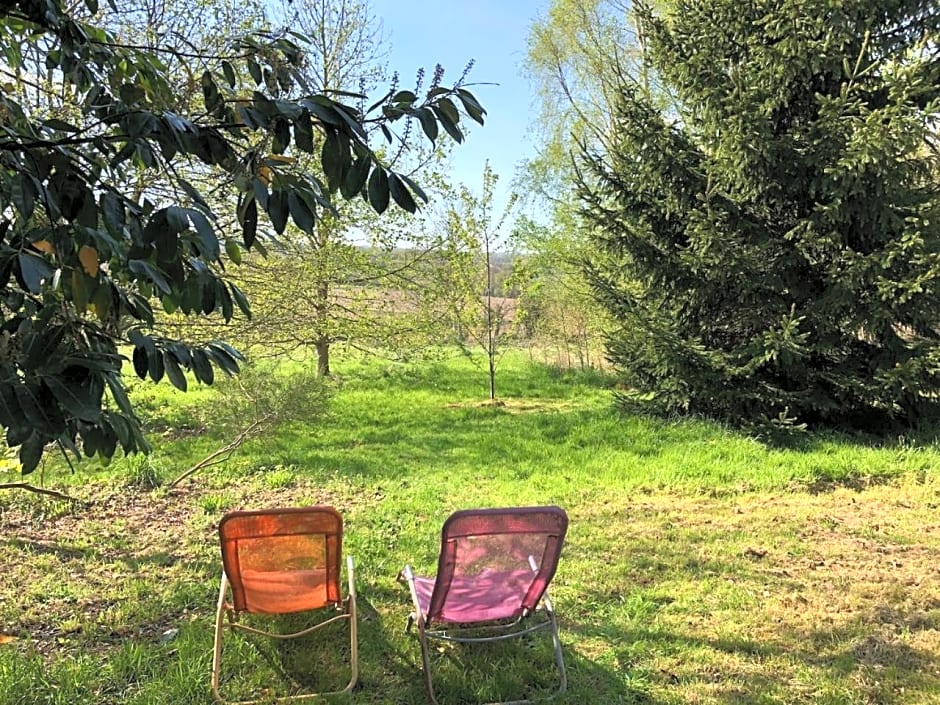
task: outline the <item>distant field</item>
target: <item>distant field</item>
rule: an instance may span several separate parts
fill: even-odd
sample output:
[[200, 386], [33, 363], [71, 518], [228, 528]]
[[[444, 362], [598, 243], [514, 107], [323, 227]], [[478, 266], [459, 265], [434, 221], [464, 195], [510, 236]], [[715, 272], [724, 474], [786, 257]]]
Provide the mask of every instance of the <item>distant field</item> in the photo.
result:
[[[554, 372], [517, 353], [502, 360], [497, 383], [501, 405], [486, 404], [486, 375], [458, 356], [409, 366], [374, 362], [342, 363], [327, 416], [286, 422], [245, 445], [225, 464], [205, 469], [173, 491], [147, 486], [168, 481], [227, 441], [233, 431], [214, 424], [232, 390], [200, 389], [182, 396], [165, 385], [140, 387], [136, 393], [157, 448], [151, 459], [118, 459], [107, 467], [80, 465], [72, 476], [58, 460], [44, 469], [45, 484], [82, 500], [80, 504], [18, 492], [0, 492], [0, 704], [43, 703], [210, 703], [209, 666], [220, 564], [214, 527], [227, 509], [320, 502], [336, 505], [346, 519], [345, 551], [356, 557], [360, 598], [361, 686], [334, 703], [425, 703], [416, 639], [403, 631], [410, 599], [395, 577], [406, 559], [423, 571], [433, 570], [441, 522], [460, 507], [557, 503], [569, 512], [571, 527], [553, 590], [569, 672], [569, 691], [558, 703], [730, 704], [809, 703], [940, 703], [940, 449], [924, 437], [873, 440], [832, 434], [808, 436], [791, 449], [774, 448], [710, 422], [618, 416], [610, 407], [610, 380], [598, 374]], [[447, 649], [436, 656], [445, 703], [551, 693], [553, 685], [548, 645], [537, 640], [493, 649]], [[314, 686], [342, 676], [340, 663], [314, 641], [295, 652], [255, 640], [239, 645], [244, 666], [226, 685], [235, 695], [248, 693], [272, 667]]]

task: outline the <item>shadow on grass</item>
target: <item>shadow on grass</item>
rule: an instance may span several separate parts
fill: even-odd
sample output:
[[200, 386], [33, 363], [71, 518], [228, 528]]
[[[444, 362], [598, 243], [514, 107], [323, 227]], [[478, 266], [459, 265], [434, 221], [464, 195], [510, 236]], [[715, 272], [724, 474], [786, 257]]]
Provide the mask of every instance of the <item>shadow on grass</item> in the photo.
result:
[[[566, 558], [560, 566], [562, 582], [553, 593], [563, 628], [573, 649], [595, 655], [595, 664], [616, 663], [619, 693], [649, 693], [651, 698], [665, 697], [665, 702], [697, 702], [705, 693], [716, 702], [743, 705], [766, 705], [770, 703], [824, 702], [842, 705], [859, 702], [901, 705], [936, 701], [940, 688], [940, 604], [933, 597], [916, 607], [894, 604], [889, 594], [868, 600], [852, 613], [829, 612], [824, 601], [817, 618], [769, 611], [763, 624], [760, 591], [773, 574], [772, 592], [798, 595], [803, 588], [800, 577], [770, 573], [764, 561], [745, 552], [731, 552], [703, 559], [701, 547], [691, 537], [631, 536], [627, 547], [603, 543], [603, 535], [584, 533], [574, 536], [565, 549], [570, 564], [581, 565], [588, 559], [595, 569], [565, 583]], [[582, 585], [575, 593], [570, 585]]]
[[[567, 691], [552, 698], [557, 692], [559, 681], [549, 631], [543, 630], [527, 636], [489, 644], [446, 644], [432, 641], [432, 668], [435, 691], [440, 705], [464, 705], [523, 697], [560, 705], [582, 705], [586, 703], [653, 705], [660, 703], [640, 687], [626, 679], [618, 668], [595, 662], [580, 652], [577, 643], [570, 640], [570, 634], [563, 632], [561, 636], [568, 681]], [[415, 631], [406, 632], [407, 615], [410, 610], [404, 586], [388, 583], [370, 586], [370, 595], [377, 603], [387, 605], [399, 603], [400, 608], [386, 620], [377, 611], [366, 609], [360, 621], [360, 648], [363, 659], [361, 684], [356, 701], [424, 705], [428, 702], [425, 692], [420, 646]]]
[[[666, 702], [681, 702], [686, 693], [691, 701], [710, 691], [716, 702], [740, 705], [764, 705], [781, 702], [877, 703], [884, 705], [935, 702], [940, 688], [940, 654], [928, 646], [914, 646], [905, 639], [916, 630], [936, 630], [940, 625], [940, 615], [905, 613], [890, 605], [875, 605], [864, 615], [804, 632], [782, 626], [769, 641], [738, 635], [707, 637], [693, 631], [664, 627], [654, 614], [647, 615], [640, 625], [625, 628], [608, 623], [564, 621], [563, 627], [573, 642], [565, 657], [581, 643], [603, 643], [609, 651], [605, 659], [613, 658], [618, 665], [616, 678], [610, 670], [601, 671], [616, 679], [611, 693], [628, 695], [621, 702], [657, 702], [659, 693], [674, 691], [678, 699], [668, 698]], [[628, 691], [623, 682], [646, 681], [650, 688]], [[574, 659], [573, 673], [584, 659]], [[649, 700], [636, 699], [648, 693]]]

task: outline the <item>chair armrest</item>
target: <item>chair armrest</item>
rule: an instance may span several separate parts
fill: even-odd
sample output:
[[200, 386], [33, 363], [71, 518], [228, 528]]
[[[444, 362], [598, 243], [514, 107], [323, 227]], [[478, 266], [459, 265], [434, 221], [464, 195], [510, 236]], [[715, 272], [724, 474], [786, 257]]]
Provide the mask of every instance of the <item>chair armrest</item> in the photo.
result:
[[356, 591], [354, 575], [354, 560], [352, 556], [347, 555], [346, 560], [347, 569], [348, 589], [349, 595], [355, 602], [356, 595]]
[[415, 576], [411, 566], [407, 563], [403, 568], [398, 577], [400, 581], [407, 582], [414, 607], [414, 611], [409, 615], [408, 622], [406, 629], [410, 629], [412, 622], [417, 621], [422, 629], [426, 621], [426, 616], [422, 613], [415, 586]]

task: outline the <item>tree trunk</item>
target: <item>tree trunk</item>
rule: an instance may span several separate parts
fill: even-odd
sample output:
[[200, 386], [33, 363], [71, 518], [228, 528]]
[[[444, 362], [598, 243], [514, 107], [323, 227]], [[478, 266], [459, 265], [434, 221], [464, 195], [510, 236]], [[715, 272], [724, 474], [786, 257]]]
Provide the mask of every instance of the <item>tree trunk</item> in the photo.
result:
[[[329, 305], [330, 283], [322, 278], [316, 285], [316, 301], [314, 305], [317, 321], [318, 334], [315, 341], [315, 348], [317, 356], [317, 377], [322, 378], [329, 377], [331, 373], [330, 366], [330, 348], [331, 340], [328, 334], [329, 328]], [[321, 240], [321, 251], [324, 244]]]
[[317, 376], [321, 378], [329, 377], [331, 375], [330, 364], [330, 339], [325, 337], [321, 337], [316, 340], [315, 347], [317, 358]]
[[495, 351], [491, 350], [488, 355], [489, 369], [489, 380], [490, 400], [494, 402], [496, 398], [495, 391], [495, 379], [496, 375], [495, 360]]

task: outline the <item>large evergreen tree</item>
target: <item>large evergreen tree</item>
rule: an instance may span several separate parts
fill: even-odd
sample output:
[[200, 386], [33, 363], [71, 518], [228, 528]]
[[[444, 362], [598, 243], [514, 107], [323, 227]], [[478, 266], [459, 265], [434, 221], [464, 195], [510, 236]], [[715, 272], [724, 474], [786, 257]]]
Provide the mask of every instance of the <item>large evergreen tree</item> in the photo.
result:
[[651, 401], [663, 410], [703, 413], [733, 420], [851, 424], [912, 423], [940, 403], [940, 189], [938, 129], [940, 114], [940, 7], [932, 0], [775, 0], [745, 4], [731, 0], [683, 0], [666, 16], [638, 8], [649, 43], [651, 69], [677, 97], [677, 112], [660, 110], [639, 88], [624, 87], [608, 151], [586, 154], [581, 193], [598, 248], [588, 269], [597, 294], [619, 323], [609, 340], [609, 356], [623, 372], [634, 397]]

